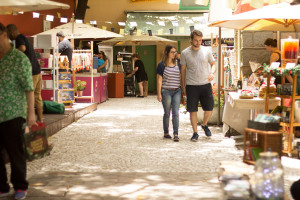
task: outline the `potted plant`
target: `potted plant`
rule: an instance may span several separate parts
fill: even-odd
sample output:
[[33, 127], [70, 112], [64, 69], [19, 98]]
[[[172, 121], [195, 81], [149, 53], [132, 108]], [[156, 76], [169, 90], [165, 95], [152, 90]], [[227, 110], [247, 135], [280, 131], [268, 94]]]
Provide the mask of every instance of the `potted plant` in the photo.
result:
[[74, 90], [77, 91], [77, 95], [80, 96], [82, 96], [83, 90], [85, 89], [86, 85], [86, 81], [78, 80], [77, 80], [74, 85]]

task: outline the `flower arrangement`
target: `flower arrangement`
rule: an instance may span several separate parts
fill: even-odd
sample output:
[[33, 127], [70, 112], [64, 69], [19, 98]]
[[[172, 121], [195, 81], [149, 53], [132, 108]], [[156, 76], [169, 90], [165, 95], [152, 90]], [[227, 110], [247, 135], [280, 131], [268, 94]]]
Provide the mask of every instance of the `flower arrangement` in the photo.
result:
[[79, 80], [78, 79], [74, 85], [74, 90], [77, 91], [83, 91], [85, 89], [86, 85], [86, 81]]

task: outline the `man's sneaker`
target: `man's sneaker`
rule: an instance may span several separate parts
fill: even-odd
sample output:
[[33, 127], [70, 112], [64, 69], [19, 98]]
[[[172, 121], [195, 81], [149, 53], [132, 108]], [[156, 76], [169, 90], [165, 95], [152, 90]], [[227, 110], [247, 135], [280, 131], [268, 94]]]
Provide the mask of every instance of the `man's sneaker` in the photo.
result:
[[174, 139], [173, 137], [174, 142], [179, 142], [179, 138], [178, 135], [174, 135]]
[[5, 197], [10, 195], [10, 192], [0, 192], [0, 198]]
[[191, 139], [191, 141], [196, 142], [198, 139], [199, 135], [195, 132], [194, 134], [193, 132], [193, 135]]
[[207, 125], [203, 126], [205, 125], [201, 125], [201, 126], [204, 131], [206, 136], [209, 137], [212, 135], [210, 130], [209, 129]]
[[164, 138], [167, 139], [171, 139], [172, 138], [170, 134], [169, 136], [168, 132], [167, 134], [164, 134]]
[[25, 190], [17, 190], [15, 193], [15, 194], [14, 198], [17, 199], [25, 199], [26, 195], [27, 195], [27, 191]]

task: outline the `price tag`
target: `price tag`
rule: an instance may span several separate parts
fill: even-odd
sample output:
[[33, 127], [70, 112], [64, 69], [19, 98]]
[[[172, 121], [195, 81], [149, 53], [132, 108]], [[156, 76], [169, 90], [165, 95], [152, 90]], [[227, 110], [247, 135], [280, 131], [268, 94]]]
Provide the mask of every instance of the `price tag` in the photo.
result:
[[273, 68], [278, 68], [280, 66], [280, 62], [272, 62], [270, 67]]
[[287, 69], [291, 69], [295, 67], [296, 64], [294, 63], [287, 63], [285, 68]]

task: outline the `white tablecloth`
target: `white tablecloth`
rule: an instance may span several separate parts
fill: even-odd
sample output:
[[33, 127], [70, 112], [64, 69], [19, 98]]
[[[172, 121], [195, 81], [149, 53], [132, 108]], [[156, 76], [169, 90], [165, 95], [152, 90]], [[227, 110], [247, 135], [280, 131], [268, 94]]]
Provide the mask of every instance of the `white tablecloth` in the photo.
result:
[[[264, 112], [265, 104], [265, 100], [263, 99], [258, 98], [248, 99], [239, 99], [239, 94], [236, 92], [229, 92], [229, 94], [226, 102], [225, 105], [222, 119], [225, 124], [231, 127], [241, 134], [245, 133], [244, 132], [244, 128], [246, 128], [251, 113], [253, 114], [262, 113]], [[274, 99], [270, 99], [269, 103], [269, 107], [270, 109], [274, 109], [277, 105], [280, 105], [280, 98], [276, 98]]]

